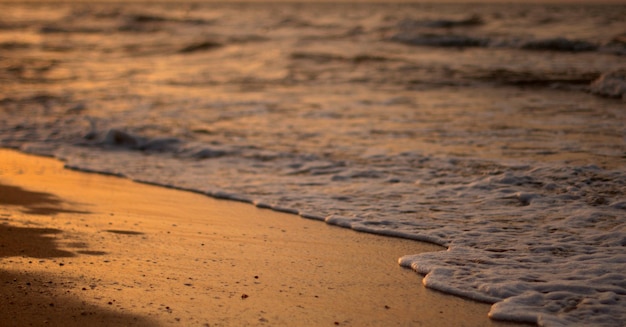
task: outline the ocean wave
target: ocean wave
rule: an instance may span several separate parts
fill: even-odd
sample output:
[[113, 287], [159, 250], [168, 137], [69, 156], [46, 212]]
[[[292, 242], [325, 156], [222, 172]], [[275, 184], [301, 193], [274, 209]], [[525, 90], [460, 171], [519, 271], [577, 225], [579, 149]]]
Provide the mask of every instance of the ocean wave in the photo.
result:
[[599, 77], [599, 73], [590, 72], [592, 73], [564, 71], [566, 72], [516, 71], [502, 68], [478, 73], [470, 74], [471, 78], [482, 80], [489, 82], [495, 82], [508, 85], [544, 87], [549, 86], [562, 86], [566, 85], [577, 86], [587, 86]]
[[54, 25], [46, 25], [39, 28], [39, 32], [43, 34], [87, 34], [106, 33], [110, 30], [101, 28], [84, 26], [76, 26]]
[[443, 19], [427, 20], [405, 19], [401, 20], [397, 25], [400, 29], [409, 29], [422, 27], [437, 28], [444, 28], [467, 27], [472, 27], [484, 25], [485, 23], [484, 19], [479, 15], [472, 15], [466, 18], [458, 19]]
[[17, 61], [11, 60], [4, 60], [0, 61], [0, 78], [10, 79], [27, 83], [38, 83], [45, 84], [72, 80], [76, 77], [71, 74], [52, 74], [59, 66], [60, 61], [52, 59], [25, 58]]
[[622, 33], [622, 34], [616, 36], [611, 39], [606, 45], [601, 48], [602, 51], [605, 52], [617, 55], [622, 55], [622, 56], [626, 55], [626, 33]]
[[291, 53], [290, 58], [294, 60], [310, 60], [321, 63], [325, 62], [338, 61], [343, 61], [355, 63], [374, 62], [382, 62], [391, 60], [393, 59], [380, 55], [358, 54], [350, 57], [346, 56], [329, 53], [313, 52], [303, 52], [299, 51]]
[[327, 29], [334, 29], [342, 25], [336, 24], [322, 24], [313, 22], [309, 20], [293, 16], [288, 16], [282, 18], [277, 22], [268, 27], [271, 28], [304, 28]]
[[531, 50], [560, 51], [569, 52], [576, 52], [595, 51], [600, 47], [598, 45], [593, 43], [581, 40], [572, 40], [562, 37], [561, 37], [547, 39], [531, 40], [523, 42], [519, 47], [522, 49]]
[[[96, 9], [90, 10], [74, 12], [69, 15], [62, 21], [52, 23], [48, 22], [42, 23], [43, 25], [39, 27], [39, 32], [43, 34], [70, 34], [74, 33], [83, 34], [92, 34], [120, 32], [152, 33], [177, 26], [184, 26], [189, 25], [196, 26], [200, 25], [205, 26], [214, 24], [213, 20], [189, 17], [172, 17], [165, 15], [155, 15], [144, 13], [126, 13], [114, 10], [110, 11], [100, 11]], [[34, 22], [31, 24], [38, 24]]]
[[222, 44], [214, 41], [202, 41], [189, 44], [177, 51], [180, 53], [185, 53], [183, 54], [190, 53], [212, 50], [223, 46]]
[[620, 98], [626, 101], [626, 70], [622, 69], [606, 73], [601, 76], [592, 83], [589, 88], [590, 92], [594, 94], [606, 97], [615, 98]]
[[0, 43], [0, 49], [5, 50], [11, 50], [28, 49], [32, 47], [33, 45], [29, 43], [21, 42], [4, 42]]
[[523, 50], [542, 51], [570, 52], [574, 53], [579, 52], [601, 51], [606, 53], [621, 54], [621, 50], [616, 43], [610, 43], [603, 45], [583, 40], [574, 40], [561, 37], [542, 39], [537, 39], [521, 40], [517, 38], [506, 39], [498, 38], [492, 39], [488, 37], [446, 33], [445, 34], [427, 33], [403, 32], [398, 32], [387, 38], [388, 41], [397, 42], [409, 45], [420, 46], [447, 47], [461, 47], [506, 48]]
[[489, 45], [490, 41], [485, 38], [475, 37], [463, 35], [449, 34], [430, 34], [430, 33], [414, 35], [413, 33], [398, 33], [391, 36], [388, 40], [395, 42], [398, 42], [410, 45], [421, 46], [450, 47], [457, 47], [461, 48], [466, 47], [485, 47]]
[[187, 18], [173, 17], [161, 15], [154, 15], [143, 13], [137, 13], [124, 16], [125, 20], [130, 23], [142, 24], [157, 23], [174, 23], [183, 24], [200, 25], [204, 25], [213, 24], [215, 21], [205, 19], [193, 18]]
[[[36, 94], [31, 96], [3, 99], [2, 108], [14, 107], [0, 129], [2, 146], [16, 146], [25, 151], [54, 155], [65, 160], [70, 168], [127, 177], [137, 181], [198, 192], [214, 197], [251, 203], [260, 207], [295, 214], [360, 231], [432, 242], [449, 247], [448, 251], [405, 256], [399, 263], [426, 275], [424, 282], [428, 287], [482, 301], [497, 303], [490, 314], [494, 318], [532, 322], [548, 321], [552, 325], [575, 323], [594, 310], [602, 307], [604, 314], [593, 319], [604, 326], [624, 319], [619, 303], [626, 300], [616, 284], [624, 275], [609, 276], [583, 267], [592, 266], [616, 272], [624, 264], [616, 253], [624, 244], [623, 194], [626, 176], [622, 170], [609, 170], [594, 166], [524, 164], [518, 165], [467, 158], [438, 157], [412, 152], [338, 160], [324, 153], [273, 150], [263, 146], [211, 145], [195, 138], [142, 133], [143, 125], [114, 128], [108, 126], [145, 114], [144, 109], [138, 108], [118, 117], [95, 117], [92, 109], [62, 95]], [[578, 300], [576, 309], [559, 303], [555, 297]], [[38, 104], [38, 110], [25, 113], [18, 108], [27, 103]], [[615, 293], [606, 299], [607, 291]], [[208, 133], [197, 130], [200, 136]], [[407, 103], [390, 101], [399, 105]]]
[[[302, 212], [309, 217], [323, 218], [327, 223], [363, 231], [429, 241], [449, 246], [449, 251], [402, 257], [400, 263], [427, 275], [425, 283], [428, 287], [482, 301], [501, 303], [492, 310], [492, 317], [536, 322], [542, 319], [571, 322], [592, 308], [582, 304], [575, 315], [557, 317], [539, 301], [532, 304], [535, 309], [522, 315], [516, 312], [516, 301], [525, 297], [530, 292], [539, 292], [548, 298], [561, 294], [569, 298], [582, 298], [591, 303], [602, 294], [587, 286], [586, 280], [595, 276], [594, 272], [572, 268], [585, 261], [612, 270], [622, 264], [606, 251], [616, 242], [623, 245], [624, 235], [620, 233], [625, 223], [619, 216], [619, 193], [625, 177], [617, 171], [606, 171], [594, 166], [559, 169], [548, 167], [485, 167], [489, 173], [484, 177], [462, 177], [472, 165], [478, 168], [481, 163], [463, 160], [449, 161], [405, 153], [406, 158], [419, 159], [422, 183], [417, 188], [401, 181], [383, 186], [393, 174], [393, 170], [384, 169], [356, 168], [354, 162], [335, 163], [309, 159], [299, 156], [274, 154], [270, 156], [214, 156], [202, 165], [205, 169], [194, 171], [189, 164], [164, 157], [143, 157], [141, 166], [135, 165], [138, 157], [117, 152], [115, 162], [129, 160], [123, 165], [108, 165], [95, 157], [109, 156], [104, 152], [72, 154], [76, 149], [66, 148], [64, 156], [72, 167], [100, 170], [159, 185], [205, 191], [206, 195], [256, 204], [261, 207], [297, 214]], [[421, 207], [426, 200], [426, 206], [416, 212], [431, 212], [417, 220], [387, 220], [383, 216], [351, 215], [341, 211], [342, 203], [351, 204], [378, 203], [411, 203], [410, 208]], [[465, 219], [457, 221], [469, 232], [460, 235], [449, 223], [469, 202], [482, 206], [483, 219]], [[297, 166], [298, 172], [292, 179], [275, 173], [270, 177], [251, 172], [252, 166], [261, 169]], [[525, 217], [540, 211], [550, 216], [571, 208], [576, 214], [564, 221], [548, 219], [529, 220]], [[300, 198], [308, 198], [318, 204], [303, 203], [294, 206], [289, 195], [274, 189], [275, 179], [279, 180], [280, 187], [298, 191]], [[305, 181], [314, 182], [338, 190], [344, 185], [350, 192], [326, 192], [317, 195], [314, 187], [295, 187]], [[562, 280], [554, 280], [554, 272], [565, 268], [577, 279], [569, 281], [567, 287], [561, 287]], [[227, 192], [219, 180], [232, 178], [233, 173], [246, 182], [231, 184]], [[603, 318], [610, 322], [620, 318], [619, 307], [613, 306]], [[331, 206], [328, 214], [305, 214], [316, 208]], [[387, 188], [394, 189], [404, 195], [387, 198]], [[202, 177], [210, 171], [214, 186], [209, 187]], [[510, 239], [511, 232], [528, 243], [521, 243]], [[397, 210], [384, 206], [397, 217]], [[575, 185], [567, 190], [561, 188], [568, 184]], [[605, 200], [592, 199], [601, 194]], [[407, 191], [407, 187], [420, 191]], [[616, 292], [619, 301], [623, 296]], [[325, 173], [316, 173], [321, 168]]]

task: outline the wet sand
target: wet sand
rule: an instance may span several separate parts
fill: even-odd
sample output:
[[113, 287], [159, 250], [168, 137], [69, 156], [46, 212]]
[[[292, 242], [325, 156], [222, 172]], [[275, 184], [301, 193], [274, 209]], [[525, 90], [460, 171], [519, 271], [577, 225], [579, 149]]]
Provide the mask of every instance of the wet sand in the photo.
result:
[[396, 259], [403, 255], [444, 249], [435, 245], [356, 232], [287, 214], [257, 208], [248, 204], [217, 200], [198, 194], [136, 183], [121, 178], [66, 170], [57, 160], [0, 149], [0, 321], [9, 326], [118, 326], [122, 325], [145, 326], [169, 325], [194, 326], [505, 326], [510, 324], [490, 320], [487, 315], [491, 305], [466, 300], [427, 289], [420, 283], [422, 276], [398, 266]]

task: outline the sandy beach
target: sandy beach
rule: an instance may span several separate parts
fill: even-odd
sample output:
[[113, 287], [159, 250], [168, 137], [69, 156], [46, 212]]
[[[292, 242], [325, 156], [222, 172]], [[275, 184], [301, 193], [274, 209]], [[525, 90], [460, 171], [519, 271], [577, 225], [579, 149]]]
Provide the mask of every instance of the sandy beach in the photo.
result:
[[[408, 253], [443, 250], [435, 245], [360, 233], [291, 215], [256, 208], [247, 204], [212, 199], [203, 195], [135, 183], [125, 179], [64, 169], [62, 163], [53, 159], [22, 154], [11, 150], [0, 150], [0, 288], [2, 308], [0, 318], [4, 326], [155, 326], [160, 325], [199, 326], [239, 326], [256, 325], [281, 326], [506, 326], [487, 317], [490, 305], [465, 300], [426, 289], [420, 282], [421, 276], [397, 265], [396, 258]], [[366, 254], [377, 258], [365, 262]]]

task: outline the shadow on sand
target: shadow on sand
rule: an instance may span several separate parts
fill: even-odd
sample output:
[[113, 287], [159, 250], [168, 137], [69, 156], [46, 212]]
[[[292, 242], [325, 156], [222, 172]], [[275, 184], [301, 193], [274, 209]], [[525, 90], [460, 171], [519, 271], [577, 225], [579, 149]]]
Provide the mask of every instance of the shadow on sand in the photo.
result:
[[[73, 282], [70, 278], [47, 273], [34, 273], [24, 269], [20, 262], [22, 269], [13, 271], [11, 257], [47, 259], [74, 257], [74, 253], [62, 250], [57, 247], [54, 236], [64, 232], [58, 229], [21, 227], [11, 226], [7, 217], [0, 220], [0, 307], [0, 325], [7, 326], [157, 326], [157, 323], [146, 317], [118, 312], [84, 302], [80, 297], [72, 294], [83, 291], [83, 286]], [[54, 195], [49, 193], [27, 191], [18, 187], [0, 185], [0, 206], [19, 206], [24, 207], [23, 213], [37, 215], [51, 215], [59, 213], [86, 213], [63, 208], [63, 201]]]
[[[65, 280], [61, 281], [52, 274], [38, 274], [18, 272], [12, 272], [0, 270], [0, 302], [2, 306], [0, 313], [0, 320], [3, 326], [119, 326], [158, 326], [156, 322], [141, 316], [121, 313], [84, 302], [78, 297], [66, 294], [75, 291], [74, 289], [68, 290], [69, 285], [76, 285]], [[77, 293], [82, 289], [78, 286], [74, 286], [78, 288]]]
[[31, 191], [25, 190], [19, 187], [0, 184], [0, 205], [5, 205], [20, 206], [24, 208], [22, 211], [27, 214], [42, 215], [53, 215], [61, 213], [78, 213], [87, 214], [90, 212], [72, 210], [63, 208], [63, 201], [53, 194], [49, 193]]

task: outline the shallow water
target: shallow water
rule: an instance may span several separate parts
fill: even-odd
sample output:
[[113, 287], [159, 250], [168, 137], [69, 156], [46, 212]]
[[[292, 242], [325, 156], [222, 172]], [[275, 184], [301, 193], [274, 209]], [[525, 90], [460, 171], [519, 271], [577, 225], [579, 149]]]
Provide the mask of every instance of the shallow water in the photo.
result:
[[491, 317], [550, 325], [620, 325], [626, 318], [626, 251], [626, 101], [626, 37], [625, 6], [524, 5], [228, 4], [98, 4], [0, 4], [0, 145], [63, 158], [71, 168], [122, 175], [140, 181], [197, 191], [216, 197], [234, 199], [364, 231], [428, 241], [449, 247], [448, 252], [404, 256], [399, 262], [427, 275], [425, 286], [494, 304]]

